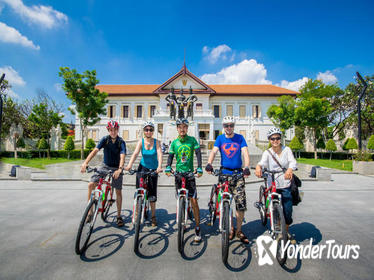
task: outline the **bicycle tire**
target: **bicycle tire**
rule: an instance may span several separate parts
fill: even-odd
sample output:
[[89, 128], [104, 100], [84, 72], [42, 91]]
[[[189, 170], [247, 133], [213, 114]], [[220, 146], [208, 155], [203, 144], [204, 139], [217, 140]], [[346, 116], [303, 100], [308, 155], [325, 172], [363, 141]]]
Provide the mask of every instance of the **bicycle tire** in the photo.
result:
[[184, 243], [184, 239], [185, 225], [183, 224], [185, 219], [185, 215], [186, 199], [183, 195], [179, 199], [178, 222], [177, 220], [178, 230], [178, 249], [179, 253], [182, 253], [183, 251]]
[[134, 241], [134, 252], [137, 253], [139, 248], [139, 241], [140, 227], [142, 211], [142, 198], [140, 195], [137, 199], [135, 211], [137, 211], [133, 214], [136, 215], [135, 220], [134, 228], [135, 232]]
[[259, 191], [259, 208], [258, 208], [260, 215], [261, 221], [263, 226], [266, 226], [268, 217], [267, 218], [266, 211], [266, 202], [264, 194], [265, 192], [265, 187], [262, 185], [261, 184]]
[[[91, 223], [88, 222], [87, 219], [88, 216], [91, 208], [93, 208], [91, 213], [95, 213], [98, 206], [98, 201], [95, 199], [91, 199], [88, 204], [85, 210], [80, 223], [77, 234], [76, 239], [75, 246], [75, 250], [76, 254], [80, 255], [84, 252], [86, 248], [94, 227], [95, 220], [90, 221]], [[82, 236], [82, 235], [84, 229], [88, 231], [87, 233]]]
[[229, 222], [230, 216], [229, 218], [230, 212], [230, 208], [228, 200], [223, 202], [222, 217], [222, 232], [221, 236], [222, 248], [222, 260], [225, 265], [227, 263], [229, 246], [229, 241], [230, 227]]
[[216, 190], [217, 186], [215, 183], [212, 187], [210, 196], [211, 200], [208, 205], [209, 211], [209, 225], [212, 226], [213, 226], [216, 220], [216, 211], [217, 195]]
[[287, 259], [287, 254], [285, 254], [282, 258], [281, 253], [281, 243], [286, 244], [288, 238], [287, 235], [286, 225], [282, 206], [277, 202], [273, 202], [273, 220], [275, 224], [278, 224], [278, 220], [279, 221], [280, 233], [276, 233], [277, 246], [277, 250], [276, 257], [278, 262], [281, 266], [284, 265]]
[[102, 210], [101, 217], [104, 222], [107, 222], [107, 218], [109, 213], [109, 211], [113, 203], [112, 198], [112, 190], [110, 189], [105, 191], [105, 201], [104, 199]]

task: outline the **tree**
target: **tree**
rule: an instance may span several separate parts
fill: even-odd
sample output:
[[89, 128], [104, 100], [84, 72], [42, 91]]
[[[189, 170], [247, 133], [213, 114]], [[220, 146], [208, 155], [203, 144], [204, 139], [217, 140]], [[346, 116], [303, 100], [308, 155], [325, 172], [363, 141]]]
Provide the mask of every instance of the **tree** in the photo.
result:
[[328, 140], [328, 141], [326, 145], [326, 150], [330, 152], [330, 161], [332, 158], [332, 152], [337, 151], [337, 148], [335, 142], [334, 143], [333, 139], [332, 139]]
[[368, 142], [367, 148], [371, 150], [374, 150], [374, 134], [372, 135], [371, 136]]
[[36, 138], [42, 138], [47, 141], [47, 155], [50, 159], [50, 136], [51, 138], [50, 132], [53, 127], [57, 127], [58, 124], [62, 124], [62, 120], [63, 116], [59, 112], [55, 112], [52, 108], [49, 108], [48, 103], [42, 103], [38, 104], [35, 104], [29, 117], [28, 116], [29, 121], [33, 123], [33, 128], [32, 135]]
[[70, 153], [73, 149], [74, 151], [75, 145], [73, 139], [73, 137], [72, 136], [68, 136], [66, 141], [64, 145], [64, 151], [65, 149], [68, 153], [68, 159], [70, 159]]
[[96, 145], [93, 139], [89, 138], [90, 139], [87, 139], [86, 143], [85, 147], [86, 145], [86, 149], [91, 150], [93, 150], [96, 146]]
[[23, 137], [20, 137], [17, 141], [16, 146], [19, 148], [25, 148], [25, 142]]
[[329, 123], [329, 116], [332, 109], [328, 98], [331, 94], [331, 90], [322, 82], [318, 80], [310, 80], [300, 89], [301, 94], [297, 102], [297, 106], [295, 110], [295, 124], [305, 129], [310, 130], [312, 138], [314, 150], [314, 158], [317, 159], [317, 133], [318, 131], [327, 127]]
[[75, 108], [76, 109], [70, 109], [73, 115], [77, 113], [80, 121], [81, 139], [82, 146], [81, 149], [81, 159], [84, 159], [84, 135], [88, 125], [95, 125], [100, 119], [100, 115], [105, 114], [106, 111], [105, 106], [108, 101], [107, 98], [107, 93], [99, 91], [95, 86], [100, 82], [96, 78], [96, 70], [86, 71], [82, 74], [80, 74], [74, 69], [71, 70], [67, 67], [60, 67], [59, 76], [63, 78], [64, 81], [63, 88], [67, 94], [67, 96], [72, 102]]
[[[38, 149], [44, 151], [49, 149], [49, 146], [45, 138], [41, 138], [38, 144]], [[43, 157], [45, 157], [45, 153], [43, 153]]]
[[298, 152], [299, 152], [299, 159], [300, 157], [300, 149], [301, 151], [304, 147], [303, 143], [295, 136], [294, 136], [289, 145], [289, 146], [293, 151]]
[[316, 144], [318, 149], [325, 149], [326, 146], [324, 141], [322, 137], [318, 139], [317, 144]]
[[278, 101], [279, 105], [274, 104], [270, 106], [267, 112], [268, 117], [270, 118], [272, 122], [284, 132], [285, 131], [293, 126], [295, 122], [295, 113], [296, 103], [294, 98], [290, 96], [285, 95], [278, 98]]
[[350, 150], [357, 149], [358, 147], [357, 141], [353, 138], [350, 138], [347, 143], [346, 145], [346, 149]]

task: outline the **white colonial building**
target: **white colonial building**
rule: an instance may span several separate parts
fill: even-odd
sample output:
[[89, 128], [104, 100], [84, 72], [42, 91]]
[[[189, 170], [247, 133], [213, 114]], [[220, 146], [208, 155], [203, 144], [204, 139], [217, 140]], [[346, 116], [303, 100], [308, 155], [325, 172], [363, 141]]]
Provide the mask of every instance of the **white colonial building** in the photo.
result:
[[[177, 136], [175, 121], [170, 121], [168, 102], [164, 99], [174, 87], [176, 96], [182, 91], [187, 98], [191, 87], [198, 99], [194, 105], [194, 117], [189, 128], [189, 135], [194, 136], [202, 142], [215, 139], [222, 132], [222, 126], [221, 122], [223, 117], [229, 115], [236, 117], [236, 123], [235, 132], [242, 134], [249, 143], [267, 141], [266, 134], [269, 128], [273, 125], [266, 113], [270, 106], [277, 103], [277, 98], [283, 95], [297, 96], [297, 92], [272, 85], [207, 85], [183, 66], [179, 72], [161, 85], [97, 85], [98, 89], [108, 93], [107, 113], [96, 126], [89, 127], [87, 136], [97, 141], [107, 134], [106, 125], [109, 119], [114, 119], [120, 123], [120, 136], [128, 141], [137, 140], [142, 136], [142, 123], [147, 120], [154, 122], [156, 127], [155, 137], [167, 144]], [[76, 118], [76, 139], [80, 139], [80, 131], [79, 120]], [[290, 141], [294, 134], [293, 130], [289, 130], [286, 136]]]

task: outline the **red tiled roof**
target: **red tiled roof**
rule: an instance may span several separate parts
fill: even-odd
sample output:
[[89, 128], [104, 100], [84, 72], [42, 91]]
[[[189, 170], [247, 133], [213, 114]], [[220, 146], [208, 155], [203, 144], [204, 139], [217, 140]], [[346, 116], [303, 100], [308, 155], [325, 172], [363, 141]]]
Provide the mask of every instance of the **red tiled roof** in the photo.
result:
[[[272, 96], [285, 95], [297, 95], [298, 92], [272, 85], [208, 85], [216, 92], [215, 95], [244, 95], [261, 96], [268, 95]], [[97, 87], [99, 90], [107, 92], [111, 96], [117, 96], [146, 95], [155, 95], [154, 91], [161, 85], [98, 85]]]

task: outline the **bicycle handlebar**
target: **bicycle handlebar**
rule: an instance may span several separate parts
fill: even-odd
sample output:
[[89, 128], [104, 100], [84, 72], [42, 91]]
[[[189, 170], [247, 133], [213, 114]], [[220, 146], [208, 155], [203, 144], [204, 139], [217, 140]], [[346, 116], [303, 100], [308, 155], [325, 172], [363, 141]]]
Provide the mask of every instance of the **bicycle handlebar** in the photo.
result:
[[130, 169], [128, 174], [131, 175], [135, 175], [133, 174], [139, 173], [143, 174], [145, 176], [158, 176], [158, 174], [155, 170], [145, 171], [140, 171], [132, 169]]

